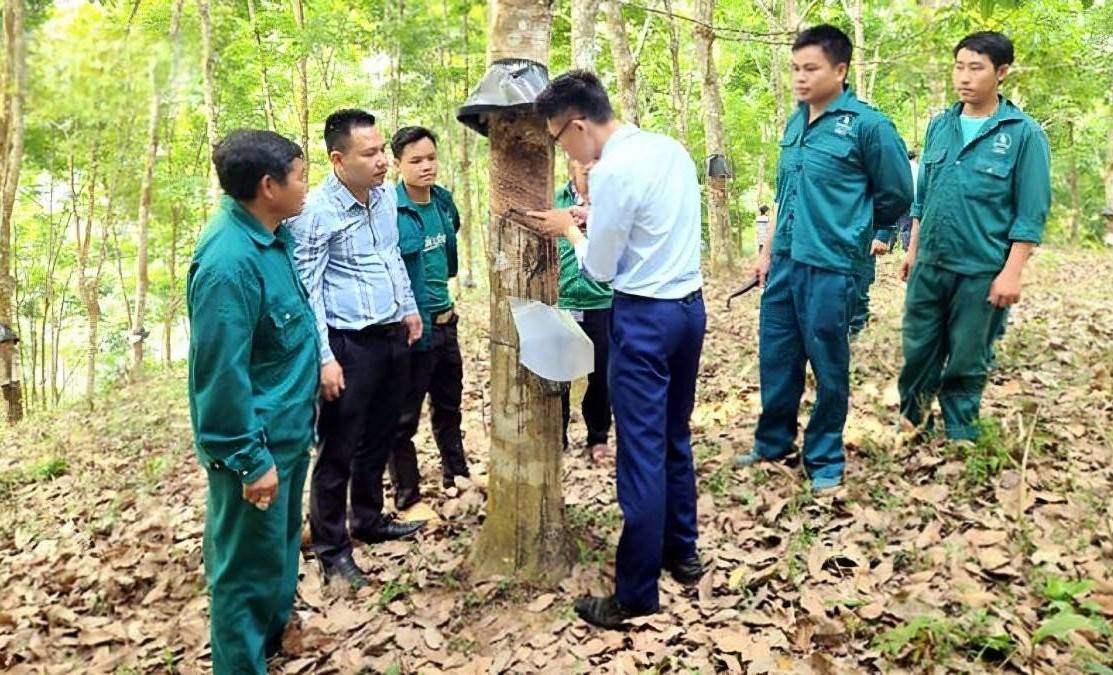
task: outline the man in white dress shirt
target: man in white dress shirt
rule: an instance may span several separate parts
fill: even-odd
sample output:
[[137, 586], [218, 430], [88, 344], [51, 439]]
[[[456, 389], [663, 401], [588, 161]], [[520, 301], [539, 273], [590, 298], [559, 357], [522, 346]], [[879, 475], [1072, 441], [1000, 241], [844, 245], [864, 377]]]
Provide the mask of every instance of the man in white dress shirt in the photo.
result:
[[[585, 275], [599, 282], [610, 282], [614, 290], [613, 319], [608, 377], [617, 434], [616, 474], [618, 498], [625, 522], [617, 552], [614, 596], [578, 599], [574, 609], [586, 621], [607, 628], [621, 628], [629, 618], [659, 611], [658, 578], [663, 568], [685, 585], [696, 585], [704, 572], [697, 551], [696, 488], [689, 425], [706, 322], [700, 266], [701, 195], [693, 160], [683, 146], [671, 137], [644, 131], [616, 120], [605, 89], [593, 73], [573, 70], [554, 79], [536, 101], [536, 110], [546, 118], [549, 133], [571, 158], [582, 163], [597, 161], [589, 175], [590, 211], [582, 207], [531, 213], [546, 233], [569, 238]], [[586, 235], [578, 226], [586, 221]]]

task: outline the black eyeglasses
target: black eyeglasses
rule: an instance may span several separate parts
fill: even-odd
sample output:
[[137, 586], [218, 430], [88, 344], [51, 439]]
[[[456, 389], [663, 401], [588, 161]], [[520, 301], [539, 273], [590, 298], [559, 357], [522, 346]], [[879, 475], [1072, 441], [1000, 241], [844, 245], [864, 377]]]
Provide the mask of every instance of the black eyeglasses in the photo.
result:
[[561, 128], [556, 134], [551, 136], [554, 143], [558, 143], [560, 138], [567, 129], [572, 122], [585, 120], [587, 116], [576, 116], [578, 117], [573, 117], [567, 120]]

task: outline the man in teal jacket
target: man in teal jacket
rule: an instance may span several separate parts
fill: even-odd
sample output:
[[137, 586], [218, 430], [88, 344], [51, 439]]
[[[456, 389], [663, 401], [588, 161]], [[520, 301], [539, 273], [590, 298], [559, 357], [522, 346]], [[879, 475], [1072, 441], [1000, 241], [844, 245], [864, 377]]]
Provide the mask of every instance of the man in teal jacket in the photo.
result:
[[417, 431], [425, 396], [429, 395], [433, 435], [442, 459], [442, 486], [451, 487], [457, 476], [468, 477], [469, 472], [461, 433], [462, 361], [457, 332], [458, 317], [448, 285], [449, 279], [457, 275], [458, 263], [456, 233], [460, 226], [460, 218], [451, 193], [435, 184], [438, 166], [436, 136], [427, 128], [412, 126], [399, 129], [393, 136], [391, 144], [399, 177], [397, 186], [399, 245], [421, 316], [424, 330], [421, 340], [412, 346], [410, 379], [400, 418], [389, 467], [397, 508], [402, 512], [421, 502], [420, 473], [413, 438]]
[[816, 402], [804, 435], [804, 465], [814, 491], [827, 490], [841, 485], [844, 467], [843, 433], [849, 398], [849, 322], [857, 295], [856, 271], [875, 234], [874, 223], [894, 223], [912, 202], [912, 179], [904, 144], [892, 123], [882, 113], [858, 100], [845, 85], [852, 49], [848, 36], [834, 26], [820, 25], [800, 33], [793, 46], [793, 85], [800, 104], [785, 126], [777, 175], [777, 224], [756, 265], [755, 273], [764, 284], [759, 325], [759, 365], [763, 408], [757, 424], [754, 449], [734, 461], [738, 466], [783, 459], [792, 453], [797, 435], [799, 407], [805, 383], [805, 364], [810, 363], [817, 382]]
[[[583, 274], [573, 248], [566, 237], [558, 237], [558, 247], [560, 266], [558, 296], [558, 308], [568, 310], [594, 345], [594, 369], [588, 376], [588, 382], [581, 404], [581, 410], [587, 429], [586, 447], [589, 458], [596, 463], [604, 461], [609, 451], [607, 443], [612, 421], [611, 406], [607, 380], [612, 313], [613, 292], [609, 284], [596, 281]], [[590, 168], [570, 159], [569, 164], [570, 179], [555, 195], [554, 208], [561, 209], [588, 203], [588, 172]], [[565, 449], [569, 445], [567, 432], [571, 414], [570, 390], [565, 389], [562, 394], [563, 440]]]
[[292, 610], [299, 563], [302, 493], [308, 467], [319, 381], [318, 347], [314, 316], [292, 257], [293, 237], [281, 222], [301, 211], [306, 195], [305, 165], [299, 145], [270, 131], [235, 131], [218, 144], [212, 157], [225, 197], [200, 238], [187, 278], [187, 308], [190, 324], [189, 401], [196, 451], [209, 479], [204, 540], [204, 561], [211, 602], [211, 648], [214, 673], [266, 673], [265, 659], [279, 651], [283, 631]]
[[961, 100], [929, 123], [920, 168], [912, 237], [901, 275], [908, 280], [903, 325], [904, 364], [899, 379], [902, 416], [913, 426], [931, 428], [931, 403], [938, 394], [947, 438], [969, 441], [977, 438], [980, 403], [993, 341], [1000, 334], [1007, 308], [1016, 303], [1021, 295], [1021, 271], [1034, 248], [1040, 243], [1050, 203], [1050, 158], [1047, 138], [1039, 125], [997, 91], [1013, 60], [1013, 45], [1003, 34], [982, 31], [963, 38], [954, 49], [953, 82]]

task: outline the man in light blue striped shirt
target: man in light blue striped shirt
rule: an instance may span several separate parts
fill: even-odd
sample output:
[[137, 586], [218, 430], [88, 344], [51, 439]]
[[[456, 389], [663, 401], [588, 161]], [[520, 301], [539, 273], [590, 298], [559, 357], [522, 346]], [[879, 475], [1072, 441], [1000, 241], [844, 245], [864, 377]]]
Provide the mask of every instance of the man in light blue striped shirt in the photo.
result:
[[[573, 244], [585, 275], [601, 282], [611, 282], [614, 291], [613, 320], [608, 377], [617, 434], [616, 475], [618, 498], [625, 522], [617, 552], [614, 596], [580, 598], [574, 608], [585, 621], [607, 628], [623, 628], [629, 618], [659, 611], [658, 578], [664, 569], [684, 585], [696, 585], [704, 572], [697, 551], [696, 489], [689, 425], [706, 322], [700, 267], [701, 196], [694, 163], [682, 145], [668, 136], [646, 132], [615, 120], [605, 89], [594, 74], [573, 70], [555, 79], [536, 101], [537, 111], [546, 118], [549, 133], [571, 158], [582, 163], [598, 160], [588, 177], [591, 206], [531, 213], [546, 233], [567, 237]], [[578, 226], [586, 222], [586, 237]]]
[[[370, 544], [414, 535], [425, 523], [399, 523], [383, 519], [383, 477], [409, 371], [409, 348], [422, 334], [421, 321], [398, 246], [395, 188], [383, 185], [387, 169], [386, 142], [371, 113], [350, 109], [337, 111], [326, 120], [324, 137], [333, 169], [322, 185], [310, 193], [302, 214], [287, 223], [297, 240], [296, 261], [313, 309], [320, 338], [322, 408], [318, 426], [319, 456], [312, 473], [310, 519], [313, 546], [326, 579], [337, 577], [356, 589], [368, 583], [352, 557], [352, 537]], [[349, 523], [348, 491], [352, 497]]]

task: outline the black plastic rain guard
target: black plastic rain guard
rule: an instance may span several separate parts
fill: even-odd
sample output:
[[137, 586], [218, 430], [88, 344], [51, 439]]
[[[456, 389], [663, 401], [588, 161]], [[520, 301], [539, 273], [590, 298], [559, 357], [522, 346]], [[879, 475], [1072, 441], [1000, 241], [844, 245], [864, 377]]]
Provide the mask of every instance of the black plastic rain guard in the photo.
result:
[[457, 112], [457, 120], [484, 136], [488, 136], [487, 114], [495, 112], [530, 108], [538, 96], [549, 84], [548, 70], [544, 65], [527, 59], [500, 59], [491, 65], [477, 86]]

